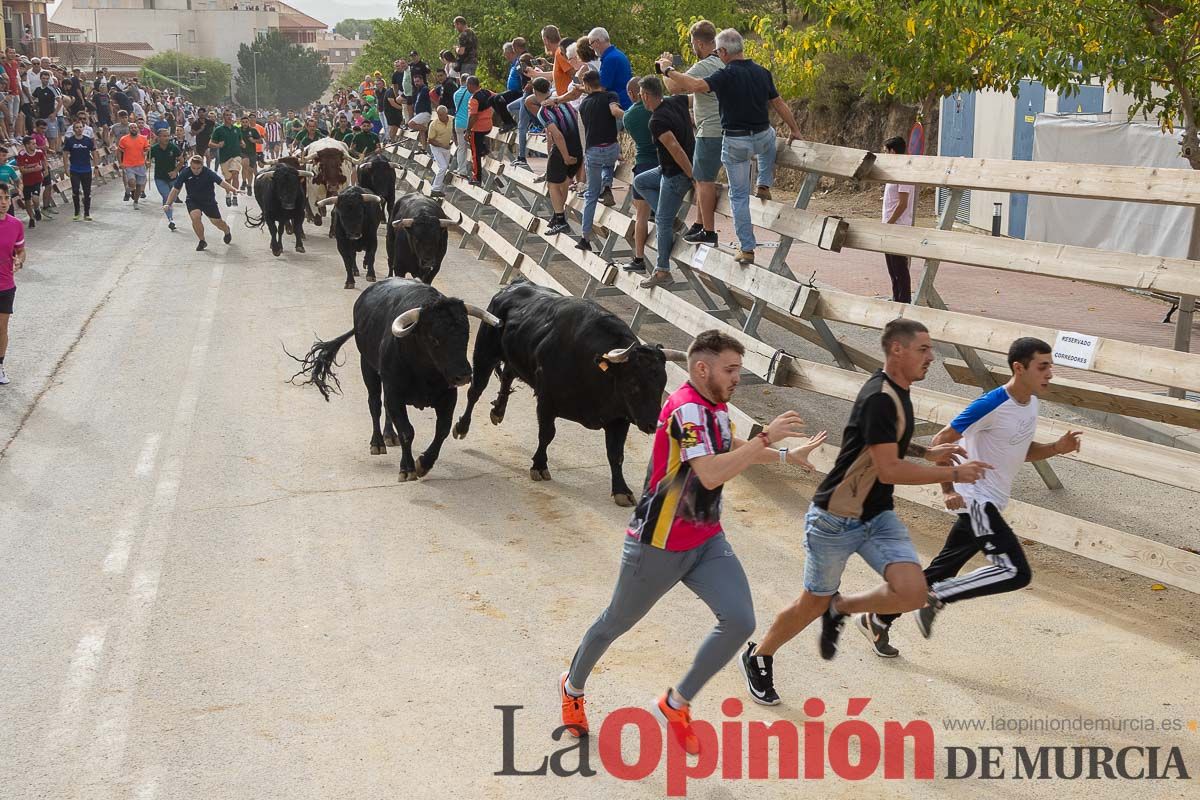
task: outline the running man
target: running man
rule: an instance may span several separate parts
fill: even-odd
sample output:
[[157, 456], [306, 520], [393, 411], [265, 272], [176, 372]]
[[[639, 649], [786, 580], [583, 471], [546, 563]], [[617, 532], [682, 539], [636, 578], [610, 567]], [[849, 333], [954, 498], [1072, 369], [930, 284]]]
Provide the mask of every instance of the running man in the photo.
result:
[[[953, 482], [967, 485], [980, 479], [991, 466], [976, 460], [953, 466], [952, 459], [966, 453], [956, 444], [941, 444], [924, 449], [924, 456], [939, 466], [918, 465], [903, 460], [914, 433], [914, 416], [909, 391], [911, 384], [924, 379], [933, 360], [933, 343], [924, 324], [901, 318], [886, 324], [881, 339], [886, 364], [869, 378], [855, 400], [834, 467], [818, 487], [805, 518], [804, 592], [779, 614], [759, 645], [749, 641], [739, 660], [752, 700], [770, 706], [781, 702], [773, 683], [773, 655], [817, 618], [823, 619], [819, 647], [822, 659], [834, 658], [846, 615], [859, 612], [894, 613], [915, 610], [927, 604], [928, 589], [907, 530], [893, 509], [893, 486]], [[886, 582], [869, 591], [846, 596], [837, 593], [847, 560], [857, 552]]]
[[9, 320], [13, 310], [16, 287], [13, 275], [23, 267], [25, 258], [25, 240], [24, 227], [19, 219], [9, 213], [12, 201], [7, 183], [0, 183], [0, 385], [7, 385], [10, 381], [6, 374], [4, 364], [9, 339], [8, 332]]
[[224, 178], [223, 185], [234, 187], [226, 193], [225, 206], [230, 207], [238, 205], [239, 176], [241, 171], [243, 150], [239, 130], [234, 124], [233, 111], [225, 110], [222, 115], [222, 124], [214, 129], [210, 137], [209, 149], [217, 151], [217, 160]]
[[139, 131], [139, 126], [135, 123], [128, 133], [120, 139], [117, 146], [121, 153], [121, 161], [127, 190], [132, 197], [134, 209], [140, 208], [139, 201], [143, 194], [147, 178], [146, 169], [146, 158], [150, 147], [148, 139]]
[[748, 441], [735, 438], [727, 406], [739, 381], [744, 348], [738, 340], [713, 329], [699, 334], [688, 350], [689, 380], [669, 397], [660, 414], [646, 486], [625, 535], [620, 570], [610, 604], [585, 634], [569, 668], [559, 679], [563, 723], [574, 737], [588, 734], [584, 694], [585, 683], [596, 663], [616, 638], [628, 631], [673, 587], [682, 582], [711, 608], [719, 621], [697, 651], [693, 664], [681, 681], [658, 697], [654, 710], [665, 723], [688, 753], [699, 753], [699, 742], [691, 728], [689, 705], [706, 682], [731, 660], [755, 626], [752, 598], [746, 575], [725, 536], [720, 520], [722, 486], [751, 465], [780, 462], [811, 469], [806, 456], [825, 439], [823, 432], [792, 451], [774, 446], [781, 440], [800, 435], [804, 422], [794, 410], [780, 415], [764, 431]]
[[[1079, 451], [1082, 432], [1070, 431], [1051, 444], [1033, 442], [1038, 420], [1039, 396], [1053, 378], [1052, 347], [1042, 340], [1026, 336], [1013, 342], [1006, 357], [1013, 375], [1006, 384], [977, 398], [933, 438], [934, 445], [952, 444], [962, 440], [969, 456], [987, 461], [993, 468], [976, 483], [942, 483], [944, 505], [958, 516], [941, 551], [923, 572], [930, 587], [929, 600], [917, 613], [917, 627], [925, 638], [930, 638], [933, 621], [944, 604], [1017, 590], [1029, 585], [1032, 573], [1020, 542], [1001, 515], [1011, 495], [1012, 483], [1021, 464]], [[876, 655], [890, 658], [900, 654], [889, 642], [889, 628], [900, 614], [862, 614], [856, 616], [856, 627], [868, 638]], [[958, 578], [958, 571], [980, 551], [991, 564]]]
[[48, 174], [49, 168], [45, 152], [37, 148], [32, 136], [26, 135], [22, 140], [22, 148], [16, 156], [17, 167], [21, 174], [22, 190], [26, 210], [29, 216], [29, 229], [36, 228], [36, 222], [42, 219], [40, 203], [44, 175]]
[[183, 163], [183, 153], [177, 144], [171, 140], [168, 129], [162, 128], [157, 131], [157, 139], [150, 151], [150, 156], [154, 166], [154, 181], [164, 206], [164, 212], [169, 224], [169, 230], [176, 231], [176, 226], [173, 216], [173, 210], [165, 206], [173, 184]]
[[92, 181], [97, 152], [94, 139], [86, 133], [84, 123], [78, 120], [73, 123], [71, 134], [64, 139], [63, 160], [64, 170], [70, 177], [74, 210], [74, 221], [81, 220], [81, 194], [83, 219], [92, 222], [90, 212]]
[[193, 229], [198, 238], [197, 251], [205, 250], [207, 245], [204, 235], [203, 216], [207, 216], [215, 227], [224, 233], [223, 242], [230, 245], [232, 238], [230, 228], [221, 217], [215, 196], [215, 187], [219, 185], [229, 193], [236, 193], [236, 188], [211, 169], [205, 167], [203, 158], [197, 153], [190, 158], [188, 169], [182, 170], [176, 179], [163, 207], [165, 211], [169, 213], [182, 188], [187, 187], [186, 205]]
[[259, 154], [263, 139], [263, 135], [258, 126], [255, 112], [248, 112], [242, 121], [240, 131], [243, 147], [243, 159], [245, 166], [243, 174], [245, 192], [249, 197], [252, 192], [252, 185], [257, 172], [257, 165], [260, 158]]

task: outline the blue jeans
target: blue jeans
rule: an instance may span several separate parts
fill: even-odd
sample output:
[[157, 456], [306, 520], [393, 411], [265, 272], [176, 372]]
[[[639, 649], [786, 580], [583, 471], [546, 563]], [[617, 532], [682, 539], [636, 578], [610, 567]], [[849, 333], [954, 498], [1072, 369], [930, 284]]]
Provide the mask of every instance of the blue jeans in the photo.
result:
[[814, 595], [829, 596], [837, 592], [846, 563], [852, 554], [857, 553], [882, 577], [887, 567], [894, 563], [920, 563], [906, 528], [894, 511], [888, 510], [880, 513], [865, 522], [861, 519], [835, 515], [810, 503], [805, 519], [805, 534], [804, 545], [806, 556], [803, 581], [805, 590]]
[[[171, 190], [171, 183], [165, 180], [155, 179], [155, 185], [162, 199], [163, 204], [165, 205]], [[165, 209], [164, 212], [168, 221], [173, 221], [173, 209]]]
[[509, 113], [516, 117], [518, 122], [517, 133], [517, 146], [518, 150], [517, 157], [523, 160], [527, 158], [527, 139], [528, 131], [532, 123], [532, 119], [524, 102], [528, 95], [523, 95], [507, 106]]
[[616, 143], [589, 148], [585, 152], [584, 162], [586, 173], [587, 187], [585, 195], [585, 205], [583, 213], [582, 236], [587, 239], [591, 232], [598, 197], [605, 186], [612, 186], [615, 165], [620, 155], [620, 146]]
[[685, 175], [663, 176], [659, 166], [638, 174], [634, 179], [634, 187], [651, 208], [655, 208], [656, 242], [657, 256], [656, 269], [662, 271], [670, 271], [670, 254], [673, 246], [674, 236], [673, 224], [685, 196], [691, 188], [691, 180]]
[[750, 160], [755, 157], [759, 167], [758, 185], [768, 187], [773, 185], [776, 150], [776, 134], [774, 128], [768, 128], [761, 132], [745, 137], [724, 136], [720, 158], [726, 170], [729, 182], [728, 194], [733, 214], [736, 233], [742, 250], [748, 252], [755, 250], [756, 244], [749, 209], [749, 200], [751, 171]]

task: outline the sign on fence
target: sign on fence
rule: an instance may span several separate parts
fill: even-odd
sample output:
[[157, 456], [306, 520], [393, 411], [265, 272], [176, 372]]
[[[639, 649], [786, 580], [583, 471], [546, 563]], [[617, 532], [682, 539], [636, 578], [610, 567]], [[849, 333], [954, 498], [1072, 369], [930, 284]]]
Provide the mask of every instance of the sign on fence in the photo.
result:
[[1053, 364], [1084, 369], [1091, 369], [1093, 364], [1097, 342], [1099, 337], [1075, 332], [1063, 331], [1058, 331], [1053, 349]]

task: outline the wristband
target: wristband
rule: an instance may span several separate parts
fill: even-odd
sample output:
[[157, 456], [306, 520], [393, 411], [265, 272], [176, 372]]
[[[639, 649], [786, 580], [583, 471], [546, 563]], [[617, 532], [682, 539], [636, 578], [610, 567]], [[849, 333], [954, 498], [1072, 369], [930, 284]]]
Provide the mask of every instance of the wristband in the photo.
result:
[[778, 448], [779, 458], [780, 464], [786, 464], [789, 451], [789, 449], [785, 447], [785, 448]]

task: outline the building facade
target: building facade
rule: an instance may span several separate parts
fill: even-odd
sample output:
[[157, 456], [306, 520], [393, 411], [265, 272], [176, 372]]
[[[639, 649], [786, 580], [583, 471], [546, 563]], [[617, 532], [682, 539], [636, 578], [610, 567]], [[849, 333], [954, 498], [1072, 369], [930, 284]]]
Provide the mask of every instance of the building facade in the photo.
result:
[[0, 11], [3, 15], [3, 36], [5, 45], [16, 47], [20, 53], [31, 56], [44, 56], [48, 54], [48, 26], [46, 2], [30, 2], [26, 0], [3, 0]]

